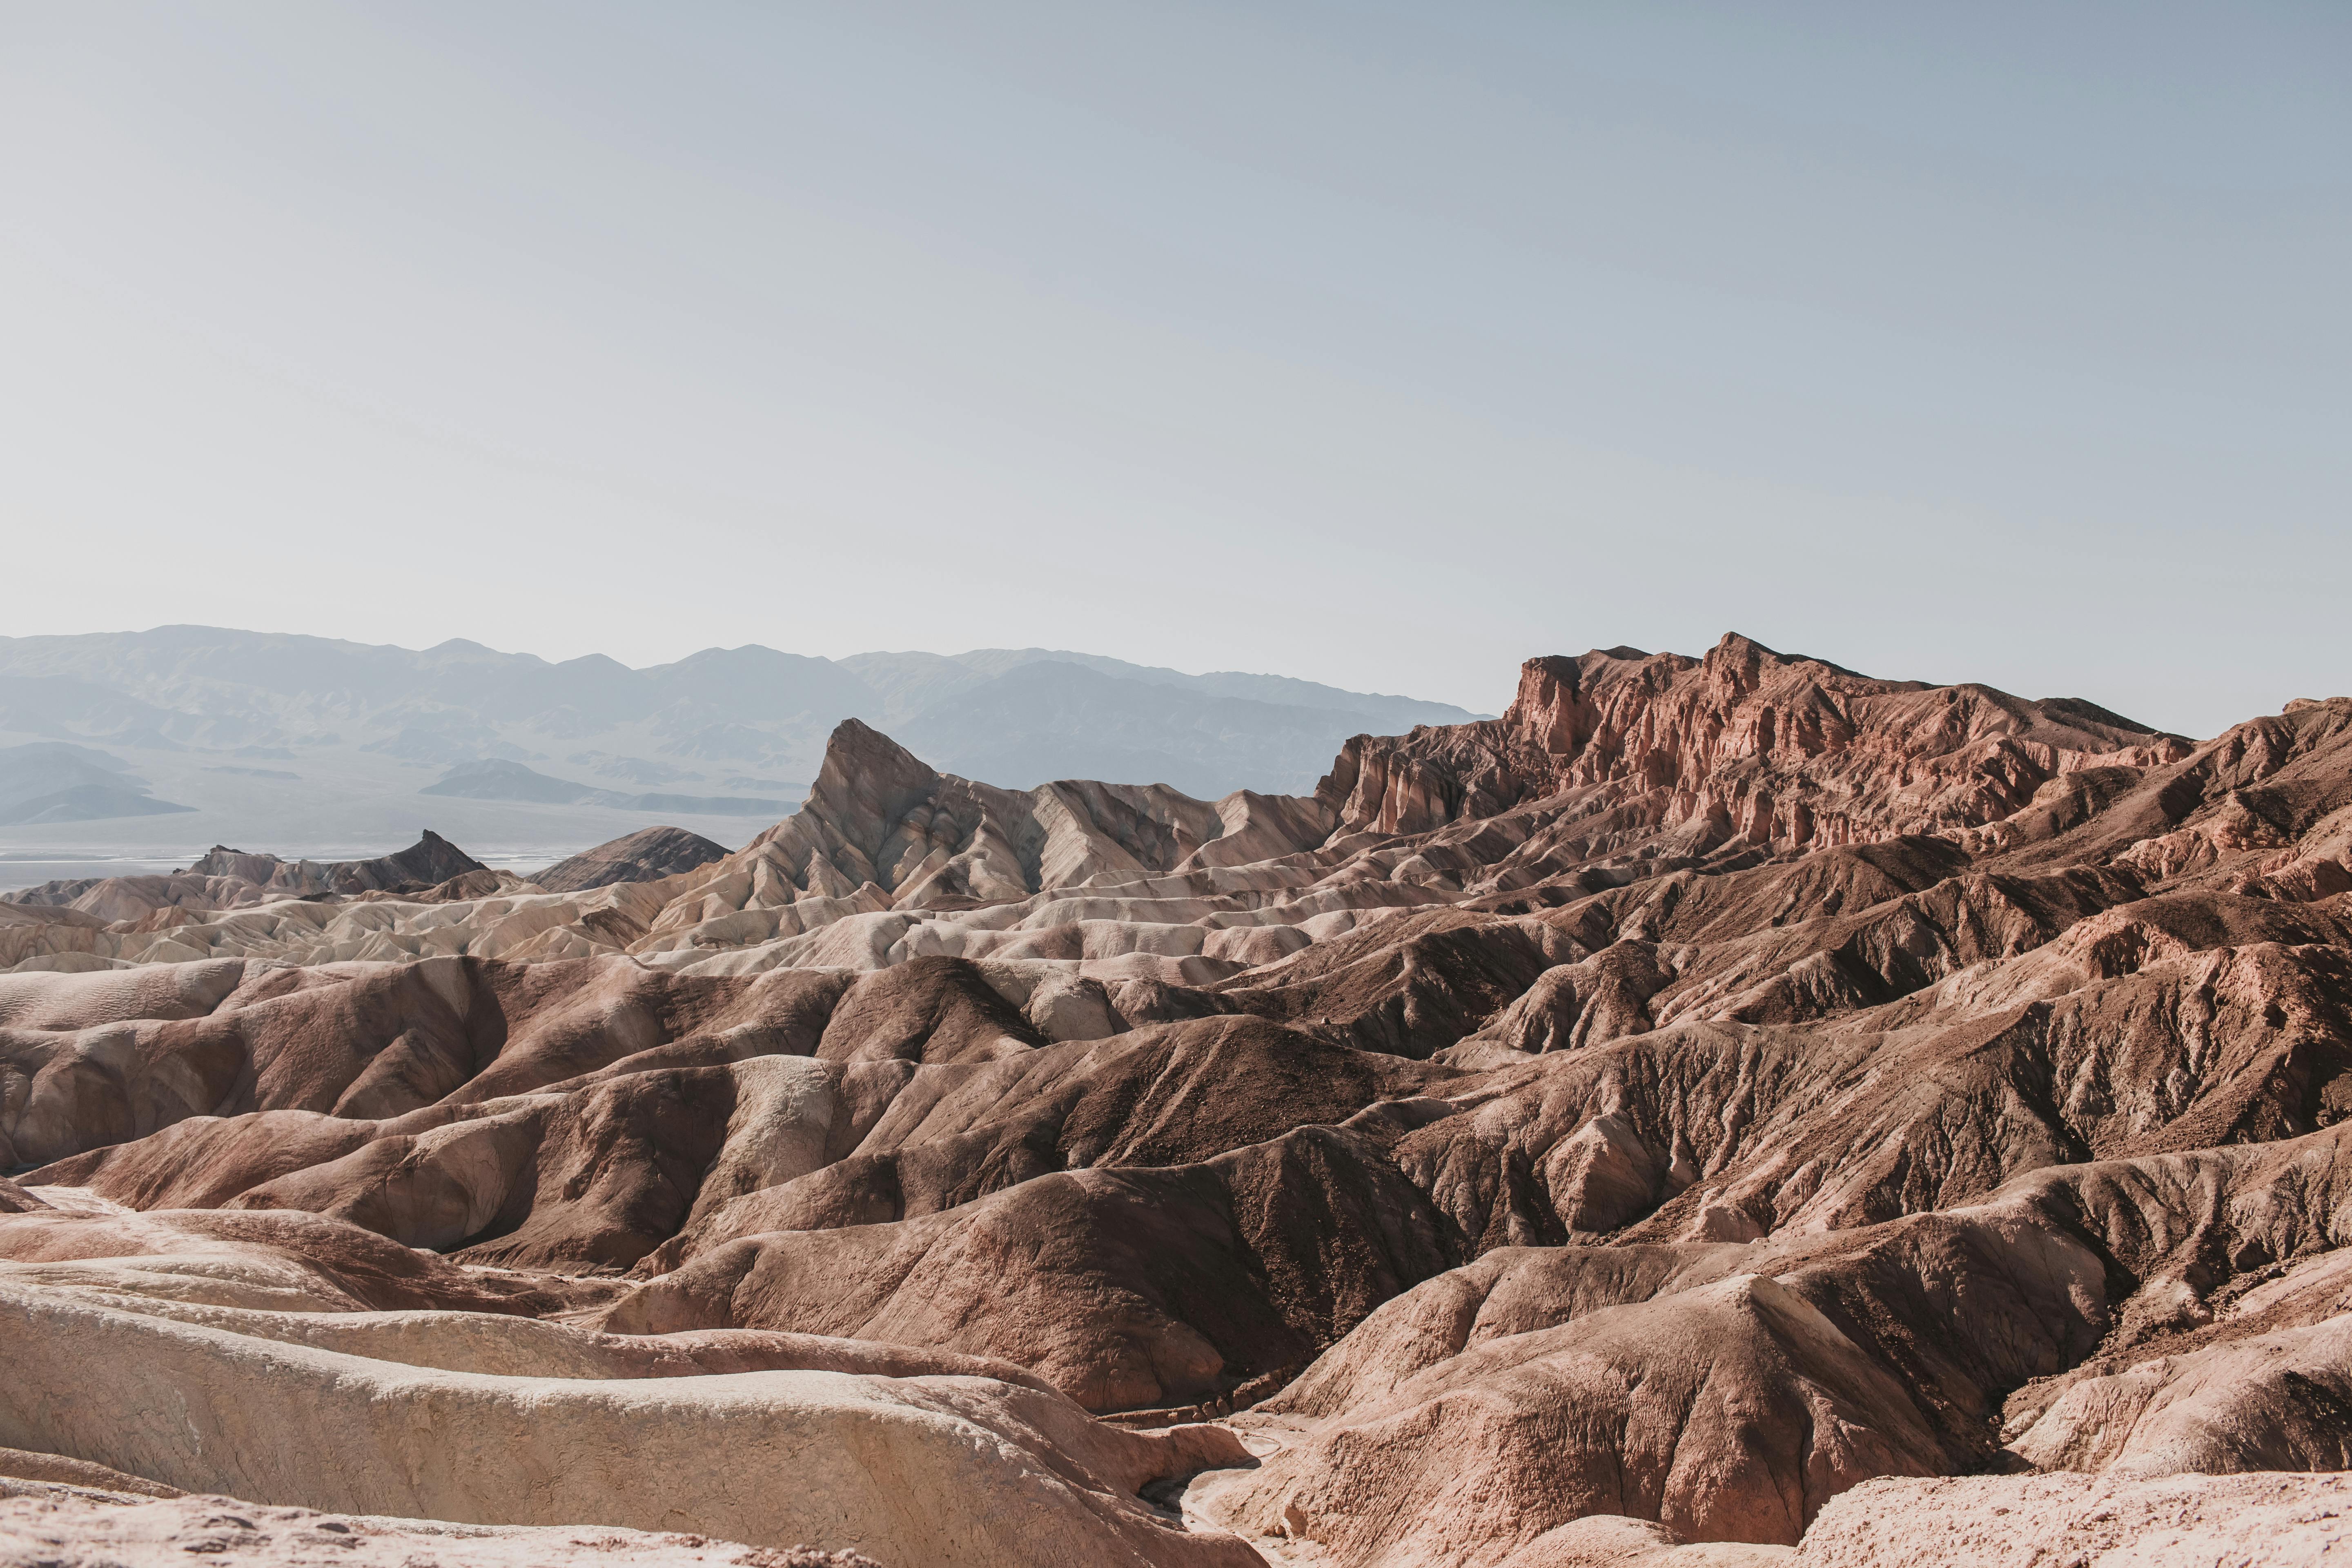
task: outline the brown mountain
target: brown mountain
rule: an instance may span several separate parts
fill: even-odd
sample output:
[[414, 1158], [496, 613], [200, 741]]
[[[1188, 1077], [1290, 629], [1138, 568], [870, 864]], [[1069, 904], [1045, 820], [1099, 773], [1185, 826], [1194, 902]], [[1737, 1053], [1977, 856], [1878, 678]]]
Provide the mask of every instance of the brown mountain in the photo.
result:
[[132, 922], [163, 910], [215, 910], [254, 906], [288, 898], [316, 898], [383, 892], [415, 895], [470, 874], [492, 875], [479, 863], [428, 828], [408, 849], [372, 858], [340, 862], [286, 861], [274, 855], [249, 853], [217, 845], [184, 870], [168, 874], [52, 881], [1, 897], [0, 901], [35, 908], [60, 908], [98, 915], [105, 921]]
[[[661, 846], [605, 847], [643, 879], [256, 903], [163, 927], [37, 905], [0, 928], [0, 1309], [51, 1354], [0, 1395], [0, 1443], [267, 1503], [538, 1525], [593, 1522], [922, 1561], [1543, 1564], [1666, 1560], [1687, 1542], [1727, 1542], [1706, 1560], [1907, 1561], [1921, 1518], [2000, 1532], [2014, 1510], [2084, 1535], [2163, 1478], [2197, 1529], [2288, 1541], [2314, 1481], [2262, 1493], [2208, 1477], [2352, 1468], [2352, 700], [2297, 703], [2196, 745], [2079, 702], [1869, 679], [1730, 637], [1701, 659], [1620, 649], [1530, 662], [1502, 719], [1349, 741], [1315, 795], [1194, 800], [1170, 788], [1063, 781], [1013, 792], [939, 773], [866, 725], [842, 724], [803, 808], [738, 852], [667, 871]], [[658, 1434], [601, 1496], [446, 1477], [403, 1447], [415, 1422], [493, 1441], [517, 1374], [553, 1381], [532, 1466], [596, 1463], [612, 1410]], [[92, 1423], [96, 1361], [198, 1392], [189, 1422]], [[822, 1484], [747, 1504], [730, 1420]], [[1940, 1478], [1914, 1511], [1867, 1510], [1886, 1478]], [[824, 1468], [856, 1430], [865, 1468]]]
[[647, 881], [696, 868], [725, 857], [728, 851], [719, 844], [681, 828], [662, 826], [643, 829], [593, 847], [533, 874], [530, 879], [542, 889], [553, 892], [584, 891], [621, 882]]

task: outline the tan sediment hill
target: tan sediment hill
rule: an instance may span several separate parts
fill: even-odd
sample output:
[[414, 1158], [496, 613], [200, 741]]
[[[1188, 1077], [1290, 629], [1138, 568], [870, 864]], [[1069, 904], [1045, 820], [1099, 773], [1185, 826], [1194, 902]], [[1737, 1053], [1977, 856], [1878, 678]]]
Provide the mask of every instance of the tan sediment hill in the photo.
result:
[[[2079, 1474], [2116, 1520], [2180, 1477], [2191, 1544], [2239, 1520], [2276, 1553], [2305, 1551], [2306, 1494], [2222, 1478], [2352, 1468], [2352, 700], [2305, 701], [2198, 745], [2084, 704], [1869, 679], [1732, 637], [1701, 660], [1623, 650], [1532, 662], [1502, 720], [1351, 741], [1314, 797], [1062, 782], [1024, 792], [937, 773], [877, 731], [845, 723], [802, 811], [732, 854], [651, 880], [266, 902], [138, 932], [70, 909], [5, 905], [0, 925], [0, 1284], [26, 1333], [198, 1377], [184, 1330], [278, 1348], [233, 1352], [201, 1373], [262, 1403], [310, 1376], [300, 1356], [354, 1357], [455, 1377], [563, 1376], [679, 1436], [641, 1483], [738, 1417], [813, 1434], [855, 1428], [998, 1456], [980, 1471], [887, 1435], [889, 1465], [1091, 1543], [1100, 1561], [1407, 1564], [1756, 1561], [1921, 1551], [1898, 1518], [1857, 1534], [1854, 1500], [1910, 1479], [1990, 1552], [2022, 1510], [2115, 1548]], [[574, 1523], [502, 1491], [336, 1492], [260, 1426], [240, 1428], [238, 1474], [279, 1477], [259, 1502]], [[22, 1401], [0, 1443], [44, 1448], [184, 1489], [228, 1484]], [[817, 1514], [727, 1512], [714, 1502], [693, 1530], [929, 1562], [936, 1542], [819, 1530]], [[868, 1529], [897, 1516], [844, 1471], [833, 1515]], [[409, 1373], [367, 1372], [383, 1408], [442, 1408]], [[492, 1392], [448, 1395], [484, 1432], [509, 1418]], [[411, 1461], [354, 1426], [352, 1470]], [[571, 1405], [549, 1405], [549, 1430], [612, 1441]]]
[[[1134, 1495], [1158, 1478], [1241, 1457], [1232, 1435], [1212, 1427], [1136, 1435], [1092, 1423], [1059, 1394], [978, 1374], [959, 1362], [877, 1373], [795, 1368], [790, 1351], [749, 1359], [772, 1369], [665, 1375], [615, 1362], [583, 1371], [562, 1355], [567, 1329], [501, 1317], [529, 1337], [509, 1342], [496, 1374], [445, 1367], [472, 1359], [485, 1327], [462, 1311], [380, 1310], [368, 1323], [391, 1343], [316, 1348], [299, 1337], [320, 1313], [337, 1310], [321, 1273], [351, 1285], [355, 1266], [333, 1237], [309, 1237], [309, 1278], [251, 1240], [207, 1246], [200, 1230], [173, 1250], [79, 1262], [100, 1240], [47, 1237], [0, 1240], [18, 1260], [0, 1275], [0, 1333], [19, 1354], [0, 1397], [0, 1443], [82, 1458], [190, 1492], [233, 1492], [257, 1502], [480, 1523], [597, 1525], [699, 1534], [782, 1549], [817, 1541], [867, 1552], [883, 1562], [1244, 1563], [1253, 1557], [1237, 1541], [1175, 1528]], [[747, 1358], [722, 1344], [721, 1365]]]
[[340, 862], [287, 861], [268, 854], [251, 854], [217, 845], [182, 871], [158, 876], [121, 877], [50, 882], [6, 895], [0, 902], [40, 909], [65, 909], [152, 931], [174, 923], [148, 919], [164, 911], [207, 911], [255, 906], [279, 900], [373, 893], [419, 894], [468, 875], [486, 878], [494, 874], [436, 833], [426, 829], [417, 844], [396, 853], [364, 860]]
[[204, 1496], [160, 1501], [60, 1485], [11, 1484], [8, 1460], [0, 1458], [0, 1560], [78, 1568], [176, 1568], [194, 1561], [274, 1568], [333, 1562], [368, 1568], [408, 1568], [427, 1562], [451, 1568], [573, 1568], [622, 1562], [642, 1568], [877, 1568], [872, 1558], [853, 1551], [828, 1552], [803, 1547], [760, 1547], [680, 1532], [655, 1533], [600, 1527], [491, 1527], [326, 1513], [318, 1510], [260, 1506], [227, 1497]]
[[693, 869], [725, 857], [724, 846], [681, 828], [650, 827], [596, 847], [531, 875], [530, 881], [548, 892], [583, 891], [619, 882], [646, 881]]
[[1835, 1501], [1790, 1562], [1792, 1568], [1916, 1568], [1961, 1560], [1997, 1568], [2072, 1561], [2141, 1568], [2202, 1568], [2214, 1563], [2320, 1564], [2352, 1550], [2352, 1477], [2273, 1474], [2175, 1475], [2139, 1482], [2072, 1474], [1868, 1483]]

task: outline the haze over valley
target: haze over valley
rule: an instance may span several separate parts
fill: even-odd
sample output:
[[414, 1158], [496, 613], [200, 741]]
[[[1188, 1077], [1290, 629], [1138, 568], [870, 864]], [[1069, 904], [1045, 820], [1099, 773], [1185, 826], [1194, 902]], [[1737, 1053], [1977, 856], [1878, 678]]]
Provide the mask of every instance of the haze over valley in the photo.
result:
[[1060, 777], [1105, 777], [1163, 783], [1206, 799], [1237, 789], [1307, 792], [1348, 735], [1473, 718], [1448, 704], [1343, 690], [1277, 676], [1181, 673], [1082, 653], [1034, 648], [862, 655], [835, 661], [747, 645], [639, 670], [595, 655], [558, 663], [454, 641], [425, 651], [193, 626], [79, 637], [0, 638], [0, 890], [62, 877], [173, 868], [216, 843], [330, 859], [386, 852], [432, 827], [497, 866], [527, 870], [645, 826], [673, 823], [733, 846], [792, 810], [814, 776], [834, 726], [854, 717], [905, 735], [949, 767], [1023, 788]]

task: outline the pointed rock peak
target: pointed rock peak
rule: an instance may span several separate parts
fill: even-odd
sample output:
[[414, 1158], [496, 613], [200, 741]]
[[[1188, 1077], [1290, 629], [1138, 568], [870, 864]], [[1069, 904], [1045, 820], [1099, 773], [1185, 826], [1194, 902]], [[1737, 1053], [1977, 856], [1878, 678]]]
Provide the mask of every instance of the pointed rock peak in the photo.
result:
[[830, 771], [836, 762], [864, 767], [881, 765], [919, 770], [928, 774], [936, 773], [895, 741], [855, 717], [841, 721], [828, 738], [824, 767]]
[[1756, 657], [1776, 659], [1784, 658], [1779, 652], [1743, 634], [1727, 630], [1718, 641], [1712, 652], [1738, 658]]
[[2084, 699], [2061, 697], [2040, 700], [2032, 705], [2044, 717], [2063, 722], [2118, 731], [2124, 734], [2178, 739], [2182, 737], [2167, 737], [2165, 732]]
[[856, 807], [863, 814], [879, 808], [885, 816], [895, 818], [910, 802], [936, 791], [941, 775], [885, 734], [854, 718], [842, 721], [829, 736], [824, 759], [808, 798], [809, 806]]
[[1738, 668], [1758, 671], [1768, 667], [1785, 668], [1810, 666], [1885, 689], [1924, 689], [1920, 683], [1883, 679], [1868, 676], [1817, 656], [1777, 650], [1740, 633], [1727, 631], [1702, 662], [1711, 669]]
[[341, 880], [350, 880], [354, 874], [371, 885], [391, 885], [400, 880], [419, 881], [430, 886], [464, 873], [488, 869], [433, 830], [424, 828], [417, 843], [397, 853], [369, 861], [339, 863], [329, 868]]
[[216, 843], [205, 855], [194, 861], [189, 868], [190, 874], [200, 876], [241, 876], [267, 881], [272, 868], [284, 863], [276, 854], [248, 852]]
[[1709, 677], [1741, 693], [1754, 689], [1760, 683], [1764, 668], [1788, 663], [1779, 653], [1750, 638], [1735, 632], [1727, 632], [1702, 660]]

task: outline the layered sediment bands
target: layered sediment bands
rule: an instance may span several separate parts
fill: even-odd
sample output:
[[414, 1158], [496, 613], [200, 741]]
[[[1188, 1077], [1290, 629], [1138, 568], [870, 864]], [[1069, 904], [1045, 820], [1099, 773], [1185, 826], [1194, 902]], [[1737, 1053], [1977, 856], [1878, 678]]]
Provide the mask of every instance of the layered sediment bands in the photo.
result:
[[1189, 1164], [1275, 1138], [1303, 1124], [1339, 1123], [1383, 1100], [1413, 1100], [1462, 1075], [1324, 1043], [1244, 1016], [1141, 1027], [1097, 1043], [1066, 1043], [980, 1066], [914, 1069], [852, 1152], [794, 1176], [772, 1171], [762, 1182], [707, 1180], [694, 1216], [639, 1272], [663, 1271], [718, 1243], [770, 1231], [818, 1230], [921, 1217], [1056, 1171]]
[[11, 1280], [265, 1310], [335, 1312], [414, 1310], [540, 1317], [600, 1306], [610, 1292], [561, 1277], [537, 1279], [470, 1270], [327, 1216], [307, 1214], [255, 1215], [180, 1211], [131, 1215], [47, 1211], [10, 1216], [0, 1226], [0, 1254]]
[[694, 1378], [579, 1379], [464, 1375], [262, 1340], [0, 1281], [0, 1324], [26, 1355], [0, 1394], [0, 1442], [99, 1457], [94, 1462], [192, 1491], [235, 1491], [260, 1502], [476, 1522], [598, 1524], [702, 1533], [761, 1544], [856, 1547], [888, 1562], [1247, 1563], [1253, 1557], [1238, 1542], [1170, 1528], [1132, 1496], [1159, 1473], [1236, 1456], [1237, 1444], [1128, 1434], [1091, 1425], [1058, 1396], [984, 1379], [873, 1376], [824, 1372], [741, 1373]]
[[1735, 634], [1699, 659], [1622, 648], [1528, 661], [1513, 704], [1499, 721], [1351, 741], [1318, 795], [1349, 829], [1415, 834], [1463, 817], [1491, 817], [1521, 802], [1565, 793], [1657, 831], [1699, 822], [1774, 848], [1871, 841], [1909, 833], [1979, 826], [2010, 816], [2061, 775], [2107, 766], [2139, 768], [2180, 759], [2189, 748], [2083, 701], [2027, 702], [1987, 688], [1874, 680], [1816, 659], [1784, 657]]
[[165, 875], [55, 881], [7, 895], [8, 903], [32, 908], [62, 909], [95, 916], [100, 921], [147, 924], [165, 931], [177, 921], [154, 920], [167, 911], [215, 910], [259, 905], [278, 899], [376, 893], [417, 894], [467, 876], [494, 878], [495, 874], [429, 829], [406, 850], [372, 859], [345, 862], [283, 861], [274, 855], [247, 853], [217, 845], [184, 870]]
[[972, 1203], [915, 1220], [817, 1231], [765, 1233], [710, 1248], [615, 1305], [604, 1326], [620, 1333], [751, 1326], [875, 1339], [999, 1357], [1033, 1367], [1091, 1410], [1185, 1406], [1216, 1398], [1244, 1384], [1303, 1365], [1383, 1300], [1451, 1261], [1438, 1216], [1361, 1131], [1311, 1127], [1192, 1166], [1148, 1170], [1092, 1170], [1038, 1176]]
[[1308, 948], [1292, 959], [1215, 987], [1229, 1005], [1361, 1048], [1421, 1058], [1464, 1037], [1520, 996], [1557, 961], [1583, 957], [1582, 950], [1556, 928], [1540, 921], [1514, 921], [1441, 910], [1396, 919]]
[[[106, 1343], [195, 1377], [192, 1334], [399, 1369], [383, 1408], [441, 1410], [432, 1376], [631, 1383], [623, 1407], [685, 1432], [662, 1466], [737, 1429], [732, 1378], [847, 1377], [856, 1385], [773, 1382], [742, 1408], [823, 1443], [918, 1431], [907, 1469], [1118, 1562], [1267, 1561], [1334, 1568], [1664, 1562], [1711, 1541], [1727, 1562], [1875, 1550], [1844, 1499], [1898, 1476], [1935, 1510], [2017, 1507], [2104, 1541], [2078, 1469], [2118, 1500], [2150, 1479], [2352, 1464], [2352, 700], [2300, 703], [2194, 747], [2081, 703], [1871, 679], [1730, 638], [1701, 660], [1622, 649], [1532, 663], [1505, 719], [1349, 743], [1318, 795], [1193, 801], [1163, 788], [1063, 782], [1016, 793], [941, 774], [864, 725], [844, 725], [803, 809], [739, 852], [660, 877], [576, 890], [336, 894], [184, 915], [148, 931], [58, 905], [0, 909], [1, 1282], [29, 1314], [130, 1313], [170, 1331], [103, 1329]], [[549, 1493], [302, 1490], [299, 1455], [256, 1452], [285, 1501], [546, 1514]], [[178, 1451], [115, 1449], [83, 1427], [48, 1426], [58, 1453], [207, 1486]], [[801, 1515], [712, 1508], [709, 1534], [852, 1545]], [[2218, 1483], [2183, 1503], [2205, 1529], [2304, 1526]], [[1215, 1426], [1133, 1463], [1089, 1416]], [[513, 1410], [485, 1393], [447, 1407], [468, 1431], [502, 1431]], [[844, 1489], [838, 1519], [896, 1520], [891, 1502]], [[350, 1462], [406, 1466], [414, 1456], [368, 1436]]]
[[[79, 974], [0, 975], [0, 1127], [23, 1162], [45, 1162], [144, 1134], [192, 1117], [299, 1110], [352, 1119], [392, 1117], [434, 1105], [526, 1092], [652, 1052], [645, 1065], [719, 1063], [754, 1055], [814, 1051], [848, 977], [789, 971], [732, 979], [673, 976], [614, 957], [536, 964], [444, 958], [417, 963], [292, 968], [234, 960]], [[73, 1027], [70, 1021], [95, 1016], [107, 1021]]]
[[2199, 1568], [2212, 1563], [2307, 1563], [2327, 1561], [2352, 1542], [2352, 1477], [2307, 1475], [2218, 1476], [2183, 1474], [2138, 1481], [2067, 1475], [1868, 1482], [1832, 1503], [1800, 1550], [1787, 1560], [1790, 1568], [1880, 1568], [1945, 1562], [1955, 1540], [1966, 1540], [1971, 1561], [1994, 1568], [2021, 1568], [2048, 1561], [2127, 1562], [2151, 1568]]
[[[1350, 1563], [1498, 1561], [1560, 1524], [1591, 1513], [1654, 1519], [1682, 1537], [1796, 1544], [1828, 1500], [1868, 1474], [1936, 1475], [2028, 1462], [2131, 1474], [2339, 1467], [2343, 1317], [2129, 1363], [2126, 1373], [2066, 1378], [2095, 1351], [2127, 1352], [2137, 1331], [2279, 1262], [2335, 1273], [2346, 1159], [2333, 1132], [2289, 1144], [2041, 1172], [1976, 1206], [1856, 1228], [1731, 1244], [1502, 1249], [1388, 1303], [1282, 1394], [1241, 1420], [1287, 1440], [1262, 1468], [1203, 1479], [1193, 1500], [1202, 1516], [1265, 1539], [1313, 1539]], [[2335, 1311], [2340, 1277], [2253, 1297], [2266, 1311]], [[1997, 1447], [2000, 1393], [2030, 1385], [2041, 1395], [2011, 1415], [2010, 1451]], [[1494, 1462], [1473, 1473], [1448, 1458], [1467, 1446]]]
[[647, 881], [694, 869], [726, 857], [724, 846], [683, 829], [665, 826], [646, 828], [596, 847], [532, 874], [529, 882], [546, 891], [560, 893], [585, 891], [617, 883]]
[[[91, 1466], [97, 1482], [80, 1486], [47, 1479], [58, 1462], [26, 1464], [0, 1459], [0, 1554], [62, 1568], [176, 1568], [196, 1552], [212, 1563], [276, 1568], [331, 1560], [357, 1568], [404, 1568], [425, 1561], [447, 1568], [570, 1568], [609, 1563], [619, 1554], [635, 1568], [711, 1568], [756, 1563], [766, 1568], [879, 1568], [873, 1559], [848, 1548], [833, 1553], [807, 1546], [763, 1547], [702, 1537], [590, 1527], [491, 1527], [332, 1514], [312, 1510], [262, 1506], [219, 1497], [184, 1498], [173, 1489], [123, 1491], [152, 1485]], [[14, 1469], [36, 1472], [22, 1481], [9, 1475]], [[146, 1501], [151, 1495], [177, 1500]]]
[[[1891, 1373], [1795, 1294], [1769, 1278], [1747, 1273], [1635, 1310], [1607, 1310], [1567, 1326], [1502, 1338], [1418, 1375], [1384, 1401], [1319, 1427], [1297, 1448], [1202, 1500], [1250, 1533], [1312, 1538], [1349, 1562], [1392, 1563], [1479, 1560], [1584, 1514], [1629, 1514], [1698, 1539], [1794, 1543], [1812, 1514], [1840, 1490], [1873, 1476], [1937, 1473], [1947, 1461]], [[1481, 1455], [1475, 1468], [1459, 1463], [1465, 1451]]]
[[1168, 870], [1223, 831], [1225, 824], [1213, 808], [1160, 785], [1131, 786], [1069, 781], [1019, 794], [935, 773], [891, 741], [853, 720], [836, 731], [806, 808], [754, 842], [751, 866], [770, 868], [809, 895], [845, 897], [871, 883], [897, 901], [933, 903], [953, 899], [1013, 900], [1094, 875]]

